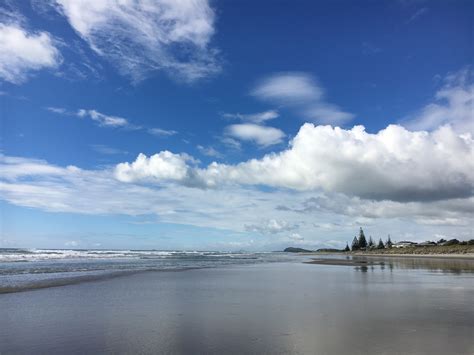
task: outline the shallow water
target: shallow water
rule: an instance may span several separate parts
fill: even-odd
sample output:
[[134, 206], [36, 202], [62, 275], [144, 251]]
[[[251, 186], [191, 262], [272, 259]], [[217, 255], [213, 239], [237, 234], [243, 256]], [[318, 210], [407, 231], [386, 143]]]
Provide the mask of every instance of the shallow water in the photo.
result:
[[222, 265], [218, 267], [175, 272], [149, 272], [73, 285], [0, 295], [0, 353], [166, 353], [189, 354], [201, 353], [270, 354], [474, 354], [474, 273], [452, 270], [453, 260], [386, 260], [386, 266], [376, 265], [363, 269], [350, 266], [303, 264], [311, 257], [300, 257], [290, 262], [243, 265]]
[[149, 250], [78, 250], [56, 249], [0, 249], [0, 293], [15, 292], [40, 288], [64, 285], [112, 277], [146, 271], [184, 270], [202, 268], [219, 267], [227, 265], [275, 262], [293, 260], [298, 257], [294, 254], [278, 253], [258, 253], [207, 251], [171, 251]]

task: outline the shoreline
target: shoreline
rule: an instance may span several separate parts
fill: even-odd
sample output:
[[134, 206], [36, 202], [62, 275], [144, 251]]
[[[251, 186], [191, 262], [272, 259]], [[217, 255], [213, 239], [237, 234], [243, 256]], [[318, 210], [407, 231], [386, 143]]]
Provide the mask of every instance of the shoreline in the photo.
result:
[[65, 276], [61, 278], [28, 283], [10, 286], [0, 286], [0, 295], [7, 294], [24, 292], [35, 291], [44, 289], [60, 287], [107, 280], [124, 277], [136, 275], [136, 274], [158, 272], [182, 272], [192, 270], [204, 269], [205, 268], [193, 267], [186, 267], [188, 268], [174, 269], [154, 269], [132, 270], [126, 270], [108, 273], [87, 275], [88, 274], [74, 277], [65, 275]]
[[375, 253], [377, 254], [369, 253], [353, 253], [355, 254], [348, 254], [353, 256], [384, 257], [397, 257], [420, 258], [436, 258], [457, 259], [474, 260], [474, 253], [462, 254], [395, 254]]
[[351, 252], [347, 253], [343, 252], [339, 253], [335, 252], [314, 252], [312, 253], [300, 253], [303, 255], [344, 255], [349, 256], [380, 257], [391, 257], [414, 258], [432, 258], [455, 259], [474, 260], [474, 253], [458, 254], [409, 254], [405, 253], [401, 254], [385, 253], [353, 253]]

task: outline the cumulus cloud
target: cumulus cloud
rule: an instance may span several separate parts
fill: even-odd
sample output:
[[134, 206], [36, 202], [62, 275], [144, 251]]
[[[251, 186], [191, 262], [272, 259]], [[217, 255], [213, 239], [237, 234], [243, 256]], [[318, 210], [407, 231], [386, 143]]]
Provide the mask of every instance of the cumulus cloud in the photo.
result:
[[220, 66], [216, 58], [217, 50], [210, 47], [210, 42], [215, 30], [214, 26], [215, 14], [207, 0], [187, 0], [183, 1], [165, 0], [137, 0], [123, 1], [93, 0], [56, 0], [56, 7], [68, 20], [73, 29], [82, 37], [97, 54], [106, 58], [118, 67], [121, 72], [136, 81], [142, 80], [155, 71], [162, 70], [187, 81], [193, 81], [220, 72]]
[[56, 46], [52, 37], [48, 32], [30, 32], [17, 23], [9, 23], [11, 24], [0, 23], [0, 78], [8, 82], [15, 84], [20, 84], [26, 81], [31, 74], [42, 69], [49, 69], [57, 67], [61, 63], [62, 59], [59, 51]]
[[[233, 185], [223, 185], [215, 189], [200, 189], [188, 187], [182, 183], [190, 176], [189, 167], [179, 161], [187, 158], [169, 154], [158, 156], [150, 166], [160, 165], [159, 172], [154, 172], [160, 185], [150, 184], [142, 179], [136, 179], [141, 169], [125, 169], [126, 176], [135, 178], [126, 183], [114, 178], [115, 169], [103, 168], [96, 170], [83, 169], [73, 166], [61, 167], [42, 160], [4, 156], [0, 155], [0, 198], [12, 204], [46, 211], [88, 214], [118, 214], [132, 216], [153, 216], [157, 223], [173, 223], [197, 226], [241, 233], [260, 233], [259, 242], [280, 247], [287, 246], [293, 233], [302, 237], [307, 245], [315, 245], [321, 240], [338, 239], [342, 245], [357, 230], [360, 222], [369, 229], [372, 236], [391, 234], [394, 240], [402, 240], [401, 233], [414, 233], [414, 240], [420, 240], [437, 233], [472, 239], [473, 214], [473, 198], [413, 202], [375, 201], [337, 194], [308, 191], [293, 191], [286, 189], [263, 190], [253, 186]], [[323, 225], [338, 226], [330, 229], [314, 227]]]
[[262, 147], [267, 147], [273, 145], [278, 144], [282, 142], [285, 136], [284, 132], [277, 128], [249, 123], [245, 123], [241, 124], [236, 124], [230, 125], [226, 127], [226, 135], [240, 140], [253, 142]]
[[251, 122], [256, 124], [260, 124], [265, 122], [276, 118], [280, 116], [277, 110], [271, 110], [267, 111], [251, 114], [229, 113], [225, 113], [221, 115], [225, 118], [234, 119], [239, 119], [239, 120]]
[[[356, 126], [349, 130], [327, 126], [316, 126], [308, 123], [303, 125], [291, 143], [289, 148], [279, 153], [266, 154], [262, 159], [254, 159], [234, 165], [213, 163], [204, 169], [189, 167], [187, 176], [195, 180], [194, 186], [212, 187], [229, 183], [260, 185], [304, 191], [321, 189], [328, 192], [335, 192], [368, 199], [400, 201], [419, 201], [472, 197], [474, 182], [474, 143], [471, 136], [458, 135], [448, 125], [430, 133], [425, 131], [413, 132], [397, 125], [391, 125], [375, 134], [366, 132], [363, 126]], [[141, 157], [136, 169], [136, 177], [160, 181], [154, 175], [154, 170], [160, 167], [150, 165], [146, 157]]]
[[443, 127], [433, 133], [409, 131], [399, 126], [391, 125], [375, 134], [367, 133], [362, 126], [357, 126], [350, 130], [305, 124], [301, 128], [288, 149], [278, 154], [270, 154], [259, 160], [254, 159], [236, 166], [222, 166], [221, 170], [233, 180], [251, 184], [259, 184], [303, 190], [308, 190], [320, 188], [326, 191], [340, 192], [365, 198], [402, 201], [466, 197], [471, 195], [474, 181], [473, 141], [471, 137], [459, 136], [450, 127]]
[[191, 173], [192, 175], [192, 169], [187, 163], [195, 161], [189, 156], [185, 154], [174, 154], [168, 151], [163, 151], [148, 158], [144, 154], [140, 154], [133, 163], [121, 163], [116, 166], [116, 176], [119, 181], [129, 182], [138, 180], [173, 181], [181, 182], [185, 183], [192, 180]]
[[470, 133], [474, 136], [474, 75], [472, 69], [468, 67], [454, 73], [449, 74], [444, 80], [443, 85], [436, 93], [433, 102], [427, 105], [421, 110], [410, 117], [402, 121], [402, 124], [413, 130], [433, 130], [442, 125], [449, 124], [459, 133]]
[[286, 105], [294, 109], [302, 116], [315, 122], [337, 125], [343, 124], [353, 118], [353, 114], [345, 112], [335, 105], [326, 102], [324, 89], [319, 84], [310, 74], [297, 72], [287, 72], [274, 74], [261, 80], [252, 91], [251, 94], [260, 99]]

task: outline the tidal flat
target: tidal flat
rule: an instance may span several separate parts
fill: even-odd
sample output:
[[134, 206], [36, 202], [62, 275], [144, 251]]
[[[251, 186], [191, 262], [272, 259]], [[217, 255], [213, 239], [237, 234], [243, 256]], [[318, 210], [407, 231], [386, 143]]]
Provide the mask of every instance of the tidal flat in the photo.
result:
[[182, 354], [199, 353], [224, 354], [474, 354], [474, 310], [471, 303], [474, 298], [474, 276], [471, 260], [463, 260], [471, 266], [462, 266], [453, 272], [452, 260], [375, 260], [364, 267], [342, 260], [338, 266], [331, 263], [331, 257], [318, 265], [305, 263], [312, 261], [310, 256], [302, 256], [292, 261], [243, 265], [225, 265], [215, 268], [194, 269], [177, 272], [146, 272], [83, 283], [0, 295], [0, 353], [153, 353]]

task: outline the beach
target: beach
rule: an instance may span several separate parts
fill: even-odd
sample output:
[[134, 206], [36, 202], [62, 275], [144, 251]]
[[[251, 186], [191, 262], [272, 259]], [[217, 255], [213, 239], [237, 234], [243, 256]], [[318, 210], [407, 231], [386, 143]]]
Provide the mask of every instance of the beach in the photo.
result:
[[473, 354], [474, 310], [471, 303], [474, 298], [474, 275], [471, 260], [459, 270], [452, 270], [452, 260], [435, 259], [436, 264], [425, 264], [426, 259], [418, 259], [417, 264], [389, 260], [363, 268], [352, 265], [319, 265], [304, 263], [312, 258], [303, 256], [291, 261], [242, 265], [223, 265], [219, 267], [177, 271], [147, 271], [113, 278], [0, 295], [0, 353], [74, 353], [263, 354]]

